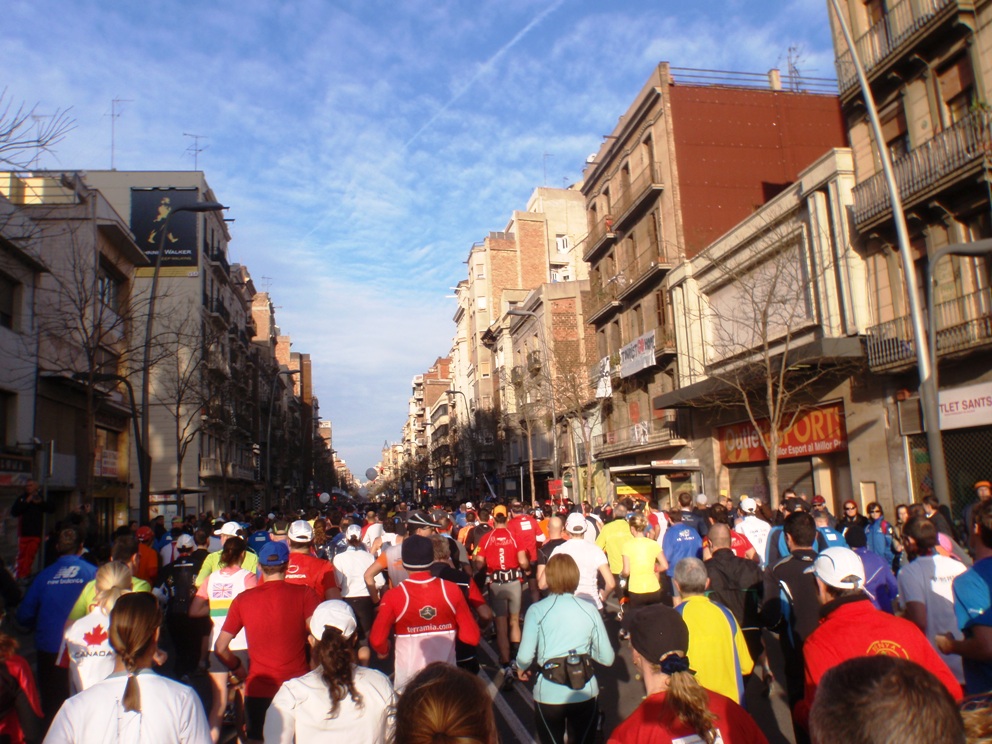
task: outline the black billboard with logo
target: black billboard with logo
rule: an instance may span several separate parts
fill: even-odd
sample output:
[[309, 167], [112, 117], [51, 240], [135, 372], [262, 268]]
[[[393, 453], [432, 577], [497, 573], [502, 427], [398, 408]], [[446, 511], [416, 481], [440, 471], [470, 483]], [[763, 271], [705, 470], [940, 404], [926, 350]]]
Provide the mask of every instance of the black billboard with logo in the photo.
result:
[[[131, 228], [137, 243], [152, 263], [156, 261], [168, 215], [175, 208], [197, 203], [199, 199], [198, 189], [157, 188], [149, 189], [136, 189], [131, 190]], [[164, 236], [164, 252], [161, 263], [162, 267], [196, 267], [198, 263], [197, 242], [197, 213], [181, 211], [168, 220], [168, 234]]]

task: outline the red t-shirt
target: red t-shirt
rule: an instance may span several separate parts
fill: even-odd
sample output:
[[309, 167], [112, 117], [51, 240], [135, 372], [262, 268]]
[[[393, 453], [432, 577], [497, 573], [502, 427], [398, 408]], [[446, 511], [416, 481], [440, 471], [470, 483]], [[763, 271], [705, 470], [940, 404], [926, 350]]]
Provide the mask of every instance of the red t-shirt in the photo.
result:
[[539, 524], [535, 518], [529, 515], [524, 514], [515, 516], [509, 520], [507, 528], [513, 535], [520, 549], [527, 551], [528, 558], [531, 563], [536, 563], [537, 555], [538, 536], [544, 537]]
[[520, 568], [518, 552], [524, 548], [518, 545], [513, 535], [508, 528], [497, 528], [485, 534], [479, 542], [477, 553], [485, 557], [487, 570], [490, 572], [510, 570]]
[[333, 565], [329, 560], [324, 560], [308, 554], [291, 552], [285, 579], [289, 584], [300, 584], [309, 586], [322, 601], [325, 597], [326, 590], [336, 588]]
[[[667, 692], [661, 692], [646, 698], [633, 713], [613, 731], [608, 740], [608, 744], [670, 744], [674, 741], [696, 741], [696, 732], [678, 719], [674, 711], [664, 705]], [[767, 744], [767, 739], [751, 716], [737, 703], [717, 693], [706, 690], [709, 700], [708, 709], [718, 717], [714, 723], [725, 744]]]
[[310, 672], [306, 647], [309, 634], [307, 622], [321, 601], [309, 587], [271, 580], [237, 596], [232, 603], [222, 629], [235, 636], [244, 627], [249, 651], [249, 672], [246, 683], [246, 695], [250, 697], [273, 697], [283, 682]]
[[[731, 548], [737, 557], [742, 558], [747, 558], [748, 551], [752, 550], [753, 546], [749, 539], [744, 535], [735, 530], [731, 530]], [[705, 547], [712, 549], [708, 537], [703, 539]]]

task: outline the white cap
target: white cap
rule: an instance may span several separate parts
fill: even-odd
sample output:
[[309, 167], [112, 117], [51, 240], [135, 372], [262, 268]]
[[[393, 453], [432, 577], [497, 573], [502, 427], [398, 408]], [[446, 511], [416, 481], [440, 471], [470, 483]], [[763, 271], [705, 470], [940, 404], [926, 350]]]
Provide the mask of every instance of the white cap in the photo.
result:
[[703, 493], [699, 493], [696, 497], [695, 501], [697, 505], [704, 506], [708, 503], [708, 497]]
[[812, 573], [827, 585], [839, 589], [863, 589], [865, 582], [865, 570], [861, 559], [852, 549], [841, 547], [835, 547], [826, 549], [819, 553], [812, 566], [806, 569], [804, 573]]
[[307, 521], [303, 520], [295, 520], [290, 526], [288, 532], [289, 539], [298, 542], [309, 542], [313, 540], [313, 529]]
[[215, 530], [213, 534], [216, 536], [237, 536], [239, 531], [241, 530], [241, 525], [236, 522], [230, 521], [224, 523], [222, 527], [218, 530]]
[[742, 512], [753, 514], [757, 508], [757, 502], [752, 498], [748, 496], [743, 496], [740, 501], [739, 505]]
[[192, 536], [185, 534], [181, 534], [176, 541], [176, 548], [180, 550], [187, 549], [195, 549], [195, 542]]
[[275, 513], [270, 512], [269, 514], [268, 512], [267, 518], [270, 520], [274, 520], [276, 517]]
[[566, 531], [572, 534], [583, 534], [587, 528], [587, 523], [585, 517], [580, 513], [574, 512], [569, 514], [566, 520], [565, 527]]
[[322, 638], [326, 626], [337, 628], [346, 638], [352, 636], [358, 628], [354, 612], [348, 604], [341, 600], [327, 600], [317, 606], [309, 622], [310, 633], [318, 640]]
[[475, 508], [472, 502], [470, 501], [469, 501], [464, 504], [464, 507], [468, 510], [470, 510]]
[[353, 537], [361, 537], [362, 531], [362, 527], [357, 524], [352, 524], [347, 527], [345, 534], [346, 539], [350, 539]]

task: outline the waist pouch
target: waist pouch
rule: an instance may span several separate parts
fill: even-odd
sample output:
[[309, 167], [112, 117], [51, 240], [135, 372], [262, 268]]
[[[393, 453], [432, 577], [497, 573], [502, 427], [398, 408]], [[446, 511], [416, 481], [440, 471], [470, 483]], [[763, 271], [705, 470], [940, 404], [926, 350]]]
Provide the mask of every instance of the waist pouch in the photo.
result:
[[582, 690], [594, 674], [592, 661], [588, 654], [576, 654], [577, 663], [569, 664], [567, 659], [573, 655], [551, 658], [542, 665], [541, 673], [544, 678], [551, 682], [569, 687], [574, 690]]
[[520, 577], [520, 573], [519, 569], [511, 569], [504, 571], [496, 571], [491, 574], [490, 581], [496, 583], [509, 583], [514, 581], [518, 581]]

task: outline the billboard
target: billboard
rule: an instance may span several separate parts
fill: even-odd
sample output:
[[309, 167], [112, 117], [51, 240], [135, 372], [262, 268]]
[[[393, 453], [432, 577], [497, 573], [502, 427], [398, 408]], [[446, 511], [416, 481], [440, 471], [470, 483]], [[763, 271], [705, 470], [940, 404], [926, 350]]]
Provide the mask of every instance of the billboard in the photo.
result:
[[[156, 262], [163, 235], [163, 231], [169, 212], [177, 207], [198, 203], [199, 199], [198, 189], [157, 188], [132, 188], [131, 193], [131, 228], [137, 244], [152, 262]], [[181, 212], [168, 221], [168, 234], [164, 236], [164, 252], [161, 263], [162, 267], [198, 267], [197, 236], [197, 214], [190, 212]]]
[[[783, 459], [820, 455], [847, 450], [847, 435], [842, 404], [833, 404], [807, 411], [801, 414], [790, 427], [783, 432], [780, 440], [778, 455]], [[722, 463], [727, 464], [762, 462], [769, 460], [759, 433], [748, 421], [728, 426], [717, 427]], [[768, 431], [769, 421], [763, 418], [758, 424], [763, 431]]]

